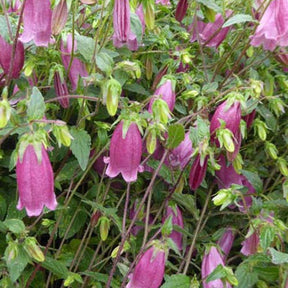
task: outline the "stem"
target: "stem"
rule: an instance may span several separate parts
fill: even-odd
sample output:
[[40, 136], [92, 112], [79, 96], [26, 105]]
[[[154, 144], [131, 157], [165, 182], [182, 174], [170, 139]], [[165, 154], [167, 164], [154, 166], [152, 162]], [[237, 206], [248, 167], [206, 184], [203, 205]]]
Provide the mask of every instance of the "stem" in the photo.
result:
[[126, 198], [124, 210], [123, 216], [122, 229], [122, 240], [125, 236], [126, 224], [126, 220], [128, 208], [129, 201], [130, 195], [130, 183], [128, 183], [127, 188], [126, 194]]

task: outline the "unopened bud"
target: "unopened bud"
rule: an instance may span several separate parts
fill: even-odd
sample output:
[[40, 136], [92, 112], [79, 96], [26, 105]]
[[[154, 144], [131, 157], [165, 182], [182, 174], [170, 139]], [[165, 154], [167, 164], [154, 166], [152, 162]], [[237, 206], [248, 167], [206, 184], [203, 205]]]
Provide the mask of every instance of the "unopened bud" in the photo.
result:
[[61, 147], [61, 145], [68, 147], [71, 145], [71, 139], [73, 139], [72, 135], [70, 134], [67, 126], [65, 125], [57, 126], [59, 125], [54, 125], [52, 130], [55, 137], [58, 143], [58, 146]]
[[122, 69], [134, 79], [137, 78], [138, 80], [141, 76], [141, 70], [139, 64], [137, 62], [127, 61], [122, 61], [117, 64], [117, 68], [121, 68]]
[[101, 213], [98, 209], [98, 211], [94, 212], [91, 217], [91, 224], [94, 228], [98, 223], [100, 216], [101, 218]]
[[7, 124], [10, 118], [11, 114], [11, 107], [8, 101], [4, 99], [0, 103], [0, 129], [5, 127]]
[[263, 83], [260, 81], [252, 79], [250, 79], [250, 83], [251, 83], [250, 87], [251, 87], [254, 93], [254, 96], [257, 98], [259, 98], [261, 94], [263, 86]]
[[256, 130], [259, 137], [262, 141], [265, 141], [267, 136], [267, 132], [266, 132], [268, 128], [267, 127], [265, 123], [259, 119], [255, 119], [253, 125], [254, 125], [254, 129]]
[[29, 255], [30, 256], [34, 259], [39, 262], [43, 262], [45, 259], [45, 257], [42, 251], [38, 246], [34, 237], [27, 237], [25, 240], [24, 244], [24, 248]]
[[266, 152], [272, 159], [276, 160], [278, 157], [278, 151], [276, 147], [273, 143], [267, 142], [265, 142], [265, 150]]
[[241, 153], [238, 153], [235, 159], [234, 159], [232, 164], [236, 172], [240, 174], [240, 170], [241, 171], [243, 167], [242, 168], [243, 163], [244, 163], [241, 155], [239, 154]]
[[232, 193], [232, 189], [222, 189], [218, 191], [216, 196], [213, 197], [212, 200], [214, 204], [214, 205], [218, 206], [222, 205], [220, 209], [221, 210], [222, 210], [226, 207], [232, 203], [235, 197]]
[[9, 243], [5, 251], [5, 256], [7, 263], [8, 263], [15, 259], [18, 255], [18, 244], [14, 242], [9, 242]]
[[108, 112], [111, 116], [114, 116], [116, 114], [118, 106], [119, 99], [122, 91], [122, 87], [120, 83], [117, 80], [113, 79], [108, 79], [110, 80], [106, 81], [102, 88], [103, 96], [104, 103], [106, 103], [106, 107]]
[[153, 154], [156, 148], [157, 141], [157, 137], [156, 132], [154, 129], [151, 129], [148, 133], [146, 141], [146, 147], [149, 154]]
[[217, 133], [217, 137], [219, 141], [220, 145], [221, 149], [222, 148], [224, 144], [224, 146], [227, 151], [233, 153], [235, 149], [235, 147], [233, 139], [233, 134], [230, 130], [225, 128], [226, 129], [220, 129], [215, 133]]
[[282, 187], [283, 193], [283, 197], [287, 200], [285, 201], [288, 201], [288, 179], [287, 179], [283, 182]]
[[148, 55], [146, 58], [145, 65], [146, 72], [146, 76], [147, 80], [151, 80], [152, 79], [153, 71], [153, 64], [152, 57]]
[[269, 100], [269, 104], [272, 110], [273, 110], [277, 117], [278, 117], [282, 114], [285, 113], [285, 107], [284, 109], [285, 104], [284, 103], [281, 99], [277, 98], [274, 98]]
[[155, 18], [154, 7], [155, 5], [154, 0], [143, 0], [142, 2], [144, 14], [145, 23], [148, 29], [151, 30], [154, 28], [155, 22]]
[[107, 238], [109, 233], [110, 226], [110, 222], [108, 218], [104, 216], [103, 216], [99, 219], [100, 225], [100, 236], [102, 241], [106, 241]]
[[[122, 254], [124, 252], [128, 251], [131, 247], [129, 243], [130, 242], [125, 241], [123, 249], [120, 254]], [[118, 247], [114, 248], [111, 254], [111, 256], [113, 259], [116, 258], [117, 255], [119, 250], [120, 246], [116, 246]]]
[[281, 157], [279, 157], [277, 161], [278, 165], [278, 167], [282, 175], [286, 177], [288, 176], [288, 171], [287, 164], [286, 160]]
[[152, 105], [152, 109], [154, 118], [161, 122], [162, 123], [166, 125], [169, 119], [170, 111], [168, 105], [164, 100], [160, 99], [156, 99], [153, 103]]
[[253, 56], [254, 52], [254, 48], [255, 47], [251, 46], [246, 50], [246, 55], [250, 58]]

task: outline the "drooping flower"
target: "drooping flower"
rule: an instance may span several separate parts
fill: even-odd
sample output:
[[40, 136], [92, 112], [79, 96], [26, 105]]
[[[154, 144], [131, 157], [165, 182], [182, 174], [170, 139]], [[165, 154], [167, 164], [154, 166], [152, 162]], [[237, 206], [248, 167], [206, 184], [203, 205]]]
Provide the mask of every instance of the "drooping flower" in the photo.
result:
[[28, 216], [36, 216], [40, 215], [43, 209], [44, 205], [51, 210], [55, 210], [57, 203], [56, 198], [54, 192], [54, 179], [52, 167], [46, 150], [42, 144], [41, 151], [41, 161], [39, 161], [37, 156], [33, 145], [29, 144], [26, 148], [22, 159], [18, 158], [16, 166], [16, 171], [17, 181], [19, 193], [19, 199], [17, 207], [20, 210], [24, 208], [26, 209]]
[[52, 18], [52, 32], [54, 35], [58, 35], [62, 30], [64, 28], [67, 21], [68, 15], [68, 9], [66, 0], [61, 0], [57, 6], [53, 9]]
[[134, 270], [134, 272], [129, 276], [130, 280], [126, 287], [127, 288], [159, 288], [162, 282], [164, 277], [165, 263], [165, 251], [159, 248], [152, 246], [142, 255]]
[[154, 97], [152, 97], [149, 103], [148, 110], [151, 114], [152, 112], [152, 106], [155, 100], [159, 98], [163, 100], [167, 103], [168, 106], [170, 111], [172, 112], [174, 108], [176, 100], [175, 87], [175, 83], [173, 83], [173, 80], [168, 79], [155, 90]]
[[5, 1], [9, 3], [8, 13], [10, 13], [17, 12], [19, 9], [21, 5], [21, 4], [20, 0], [7, 0]]
[[52, 11], [50, 5], [50, 0], [27, 0], [25, 5], [23, 17], [24, 29], [23, 33], [19, 39], [21, 42], [26, 43], [33, 39], [36, 46], [45, 46], [47, 47], [50, 40], [51, 34], [51, 29]]
[[145, 22], [144, 13], [142, 4], [141, 4], [136, 8], [135, 12], [139, 18], [140, 21], [142, 26], [142, 36], [145, 32], [145, 24], [146, 26]]
[[188, 7], [188, 0], [179, 0], [179, 1], [176, 8], [175, 17], [177, 21], [181, 22], [184, 18], [186, 14]]
[[[165, 222], [166, 219], [171, 216], [172, 218], [172, 224], [178, 226], [183, 229], [184, 227], [182, 213], [178, 206], [175, 203], [175, 205], [171, 207], [170, 205], [167, 207], [165, 217], [163, 222]], [[173, 230], [171, 234], [169, 236], [175, 243], [180, 251], [183, 249], [182, 240], [182, 233], [177, 231]]]
[[113, 133], [110, 145], [110, 157], [108, 166], [106, 172], [107, 175], [112, 178], [116, 177], [120, 172], [126, 182], [131, 182], [136, 181], [137, 177], [137, 173], [142, 170], [140, 166], [142, 151], [142, 141], [139, 129], [135, 123], [131, 123], [129, 127], [125, 137], [123, 137], [123, 120], [117, 126]]
[[247, 256], [252, 255], [256, 253], [257, 253], [257, 251], [260, 241], [259, 237], [256, 231], [252, 234], [252, 235], [247, 238], [241, 243], [242, 247], [241, 251], [240, 251], [243, 255]]
[[277, 46], [284, 47], [288, 46], [288, 4], [287, 0], [272, 0], [269, 5], [265, 11], [256, 30], [254, 35], [251, 38], [251, 45], [258, 47], [258, 46], [262, 45], [265, 50], [273, 51]]
[[192, 143], [189, 136], [189, 132], [187, 132], [184, 139], [180, 144], [179, 146], [169, 152], [167, 159], [165, 162], [166, 165], [166, 161], [168, 165], [172, 167], [180, 167], [181, 169], [185, 169], [184, 168], [190, 160], [193, 152]]
[[138, 45], [136, 35], [131, 31], [130, 22], [130, 9], [129, 0], [115, 0], [114, 6], [113, 19], [114, 34], [113, 37], [113, 43], [115, 47], [119, 48], [126, 44], [129, 49], [133, 51], [138, 49]]
[[[67, 85], [65, 79], [62, 79], [61, 81], [61, 77], [59, 73], [60, 72], [55, 72], [54, 77], [54, 86], [55, 92], [57, 97], [61, 97], [69, 95]], [[69, 98], [67, 97], [65, 98], [59, 98], [59, 102], [62, 107], [64, 108], [68, 108], [69, 106]]]
[[215, 270], [218, 265], [223, 265], [224, 267], [224, 262], [222, 257], [215, 246], [213, 246], [208, 250], [210, 251], [205, 251], [205, 253], [203, 257], [201, 269], [201, 274], [203, 282], [203, 288], [222, 288], [227, 287], [225, 288], [231, 288], [231, 285], [228, 283], [226, 283], [226, 287], [220, 279], [218, 279], [208, 282], [206, 282], [206, 278]]
[[[0, 57], [0, 64], [7, 77], [9, 73], [9, 72], [12, 53], [13, 47], [13, 45], [8, 43], [0, 36], [0, 52], [1, 50]], [[24, 47], [22, 43], [18, 41], [16, 47], [16, 49], [14, 59], [14, 65], [13, 65], [11, 77], [15, 79], [19, 77], [20, 72], [23, 67], [24, 63]]]
[[220, 247], [224, 254], [223, 261], [225, 262], [226, 259], [228, 255], [229, 254], [233, 244], [235, 236], [235, 232], [232, 228], [228, 227], [230, 228], [226, 228], [222, 236], [217, 242], [217, 243]]
[[202, 165], [201, 166], [200, 155], [197, 155], [197, 156], [192, 165], [189, 176], [189, 185], [191, 189], [192, 190], [196, 190], [200, 185], [205, 177], [207, 168], [208, 158], [207, 156], [206, 156]]
[[[69, 78], [71, 82], [72, 88], [74, 90], [77, 88], [79, 77], [87, 77], [88, 75], [84, 64], [78, 59], [74, 57], [73, 58], [69, 73]], [[65, 44], [63, 40], [61, 43], [61, 52], [62, 52], [61, 56], [63, 64], [66, 70], [68, 70], [71, 57], [70, 55], [72, 52], [72, 34], [68, 34], [66, 43]], [[78, 41], [74, 40], [74, 53], [77, 49], [77, 42]]]
[[[229, 27], [221, 28], [224, 23], [224, 19], [222, 15], [219, 13], [215, 15], [215, 21], [213, 22], [206, 23], [201, 21], [197, 21], [197, 28], [195, 24], [193, 24], [192, 29], [192, 36], [190, 40], [192, 42], [198, 40], [198, 36], [201, 44], [209, 47], [213, 47], [217, 48], [223, 41], [226, 37], [231, 28], [232, 27]], [[226, 13], [226, 17], [228, 17], [233, 13], [229, 9]]]

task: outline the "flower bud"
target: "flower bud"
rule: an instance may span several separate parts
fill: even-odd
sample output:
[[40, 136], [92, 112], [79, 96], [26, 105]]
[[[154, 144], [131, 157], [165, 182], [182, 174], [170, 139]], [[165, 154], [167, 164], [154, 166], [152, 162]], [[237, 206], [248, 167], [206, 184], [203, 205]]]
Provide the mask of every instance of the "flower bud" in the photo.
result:
[[255, 129], [259, 137], [262, 141], [265, 141], [267, 136], [267, 132], [266, 132], [268, 128], [267, 127], [265, 123], [259, 119], [255, 119], [253, 125], [254, 125], [254, 129]]
[[99, 220], [101, 216], [101, 212], [98, 210], [94, 212], [91, 217], [91, 224], [93, 227], [97, 226]]
[[224, 144], [224, 146], [227, 151], [231, 153], [234, 152], [235, 148], [235, 146], [233, 140], [233, 136], [232, 132], [228, 129], [219, 129], [217, 132], [217, 137], [219, 141], [221, 149], [222, 148]]
[[157, 137], [155, 129], [150, 129], [147, 136], [146, 141], [146, 147], [149, 154], [153, 154], [155, 152], [157, 141]]
[[58, 35], [62, 30], [64, 28], [67, 21], [68, 13], [68, 9], [66, 0], [60, 0], [60, 1], [57, 6], [53, 9], [52, 16], [52, 32], [54, 35]]
[[250, 88], [251, 86], [253, 93], [254, 91], [254, 97], [259, 98], [261, 94], [263, 87], [263, 82], [262, 82], [258, 80], [250, 79]]
[[24, 248], [28, 254], [28, 255], [34, 259], [39, 262], [43, 262], [45, 259], [45, 257], [42, 251], [38, 246], [34, 237], [27, 237], [24, 242]]
[[231, 228], [226, 228], [225, 231], [222, 236], [217, 242], [217, 243], [220, 247], [224, 254], [223, 261], [225, 262], [226, 259], [232, 247], [235, 236], [235, 231]]
[[196, 190], [200, 185], [205, 177], [207, 168], [208, 158], [207, 156], [205, 157], [204, 162], [201, 166], [200, 159], [200, 155], [197, 155], [197, 156], [192, 165], [189, 176], [189, 183], [191, 190]]
[[104, 216], [103, 216], [99, 219], [100, 225], [100, 236], [102, 241], [106, 241], [107, 238], [109, 233], [110, 226], [110, 222], [108, 218]]
[[7, 247], [5, 251], [5, 254], [6, 262], [9, 263], [17, 257], [19, 252], [18, 245], [16, 242], [9, 242]]
[[233, 193], [232, 189], [231, 188], [229, 189], [222, 189], [217, 192], [217, 195], [212, 198], [212, 200], [214, 203], [214, 205], [218, 206], [222, 205], [220, 209], [221, 210], [222, 210], [233, 202], [236, 197]]
[[60, 99], [59, 100], [60, 105], [64, 108], [68, 108], [69, 106], [69, 99], [68, 97], [62, 98], [63, 96], [67, 96], [69, 94], [68, 91], [67, 85], [65, 80], [64, 77], [61, 80], [61, 76], [59, 72], [57, 70], [54, 75], [54, 86], [55, 92], [57, 97], [61, 97]]
[[6, 99], [5, 99], [0, 102], [0, 129], [5, 127], [7, 124], [10, 118], [11, 114], [11, 107], [9, 103]]
[[175, 17], [177, 21], [181, 22], [185, 16], [188, 8], [188, 0], [179, 0], [179, 1], [176, 8]]
[[143, 0], [142, 2], [144, 14], [145, 22], [148, 29], [151, 30], [154, 28], [155, 22], [155, 11], [154, 13], [155, 5], [154, 0]]
[[268, 155], [274, 160], [277, 160], [278, 156], [277, 153], [278, 155], [278, 151], [276, 147], [273, 143], [267, 142], [265, 142], [265, 150]]
[[148, 55], [145, 60], [145, 64], [146, 76], [147, 80], [151, 80], [152, 79], [153, 71], [153, 61], [152, 57]]
[[287, 202], [288, 200], [288, 179], [284, 179], [286, 180], [282, 183], [283, 196], [286, 200]]
[[285, 104], [284, 103], [281, 99], [277, 98], [273, 98], [269, 100], [269, 105], [276, 115], [278, 118], [281, 114], [285, 113], [285, 107], [284, 109]]
[[110, 80], [106, 81], [102, 88], [104, 103], [106, 103], [106, 107], [108, 112], [111, 116], [114, 116], [116, 114], [118, 106], [119, 99], [122, 91], [122, 87], [120, 83], [117, 80], [113, 79], [108, 79]]
[[122, 61], [117, 64], [117, 68], [121, 68], [122, 69], [134, 79], [137, 78], [138, 80], [141, 76], [141, 70], [139, 64], [140, 63], [129, 61]]
[[160, 99], [156, 99], [153, 103], [152, 105], [153, 117], [158, 121], [164, 124], [167, 124], [169, 119], [170, 113], [170, 111], [168, 105], [164, 100]]
[[240, 251], [243, 255], [247, 256], [252, 255], [256, 253], [257, 253], [258, 247], [260, 242], [259, 237], [256, 231], [252, 235], [247, 238], [241, 243], [242, 247], [241, 251]]
[[282, 175], [286, 177], [288, 176], [288, 172], [287, 163], [285, 159], [281, 157], [279, 157], [277, 161], [278, 167]]
[[58, 143], [58, 145], [60, 148], [62, 144], [67, 147], [69, 147], [71, 144], [71, 139], [74, 139], [71, 134], [70, 134], [67, 126], [65, 125], [53, 125], [53, 133]]

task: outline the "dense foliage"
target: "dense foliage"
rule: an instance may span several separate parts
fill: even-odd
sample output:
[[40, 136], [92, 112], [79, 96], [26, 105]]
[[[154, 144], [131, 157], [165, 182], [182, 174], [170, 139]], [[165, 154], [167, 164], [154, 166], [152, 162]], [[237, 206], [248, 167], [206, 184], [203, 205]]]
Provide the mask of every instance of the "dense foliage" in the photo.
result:
[[287, 217], [288, 213], [288, 131], [286, 110], [288, 94], [288, 16], [288, 0], [282, 0], [24, 0], [1, 0], [0, 31], [0, 193], [0, 287], [118, 287], [137, 288], [288, 287]]

